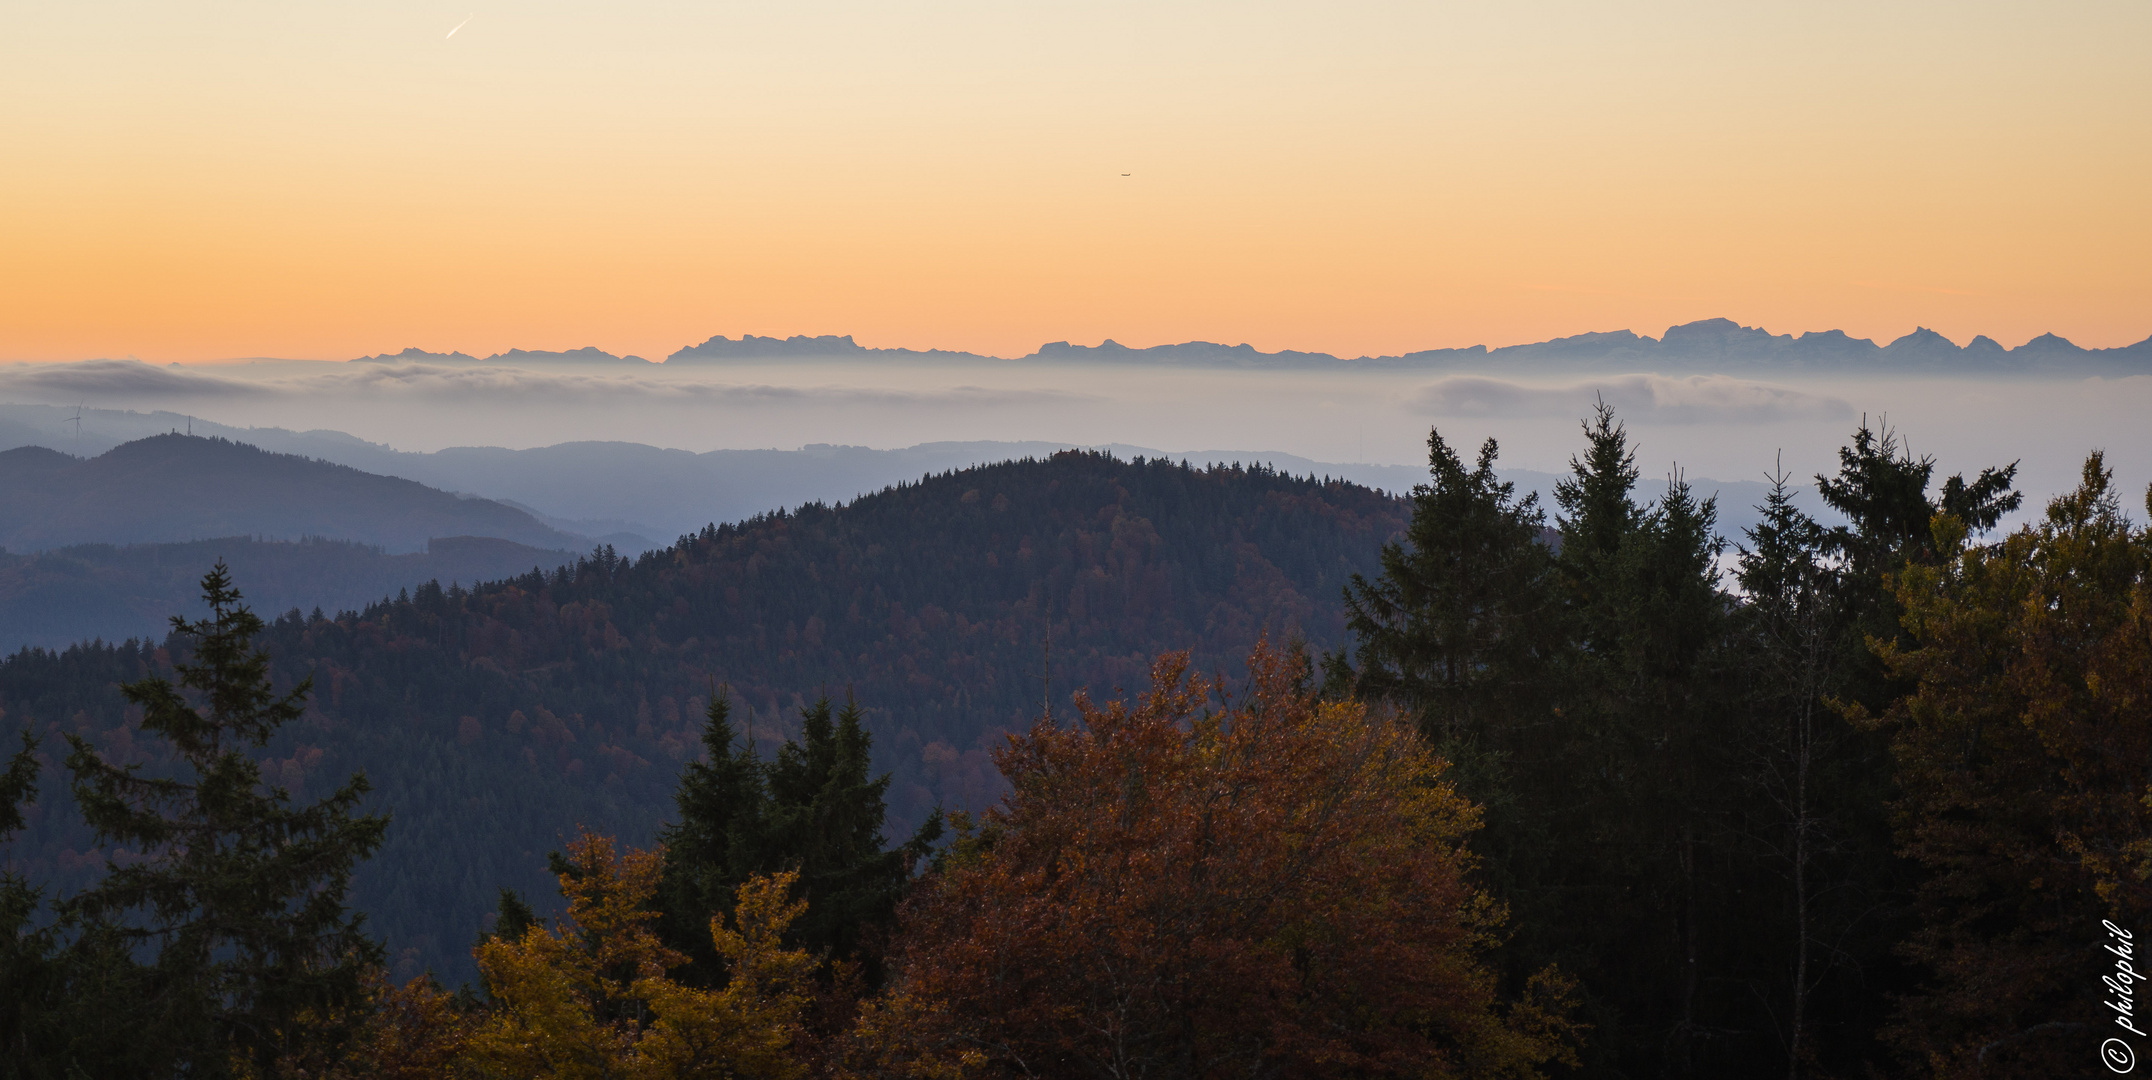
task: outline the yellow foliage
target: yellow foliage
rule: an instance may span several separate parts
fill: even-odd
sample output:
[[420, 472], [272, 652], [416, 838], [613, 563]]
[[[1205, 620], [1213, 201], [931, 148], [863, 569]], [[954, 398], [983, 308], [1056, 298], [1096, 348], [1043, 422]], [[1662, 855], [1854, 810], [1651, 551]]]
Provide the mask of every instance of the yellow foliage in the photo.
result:
[[304, 1012], [299, 1021], [316, 1036], [305, 1041], [308, 1051], [280, 1056], [268, 1073], [243, 1056], [235, 1054], [229, 1064], [232, 1075], [242, 1080], [260, 1080], [269, 1075], [285, 1080], [430, 1080], [450, 1074], [473, 1028], [474, 1018], [459, 1009], [453, 997], [439, 990], [426, 975], [395, 988], [380, 968], [364, 973], [362, 1000], [345, 1009]]
[[555, 929], [533, 928], [519, 941], [491, 940], [475, 950], [480, 968], [500, 1005], [469, 1042], [462, 1063], [481, 1076], [572, 1080], [659, 1080], [718, 1076], [763, 1080], [794, 1080], [806, 1072], [794, 1051], [816, 961], [802, 950], [782, 948], [782, 933], [806, 908], [787, 899], [795, 874], [753, 878], [739, 888], [735, 929], [712, 920], [713, 942], [729, 963], [732, 978], [723, 990], [703, 990], [676, 983], [666, 973], [686, 959], [660, 942], [650, 926], [656, 915], [646, 907], [656, 888], [662, 853], [632, 850], [616, 855], [611, 839], [585, 833], [569, 850], [577, 872], [560, 877], [569, 910]]

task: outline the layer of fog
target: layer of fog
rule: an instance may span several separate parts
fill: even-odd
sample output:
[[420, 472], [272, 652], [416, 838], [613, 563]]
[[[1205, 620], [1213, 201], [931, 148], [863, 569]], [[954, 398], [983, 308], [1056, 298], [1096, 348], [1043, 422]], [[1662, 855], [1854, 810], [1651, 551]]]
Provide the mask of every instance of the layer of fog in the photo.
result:
[[[2106, 449], [2129, 507], [2139, 512], [2152, 469], [2152, 376], [2074, 379], [1745, 378], [1632, 373], [1528, 377], [1497, 373], [1254, 371], [1179, 368], [802, 363], [522, 369], [477, 366], [346, 364], [271, 361], [188, 368], [102, 360], [74, 365], [0, 365], [0, 400], [113, 409], [164, 409], [238, 427], [325, 428], [409, 452], [478, 445], [523, 449], [581, 440], [615, 440], [690, 451], [832, 444], [884, 448], [957, 440], [1149, 447], [1175, 454], [1219, 448], [1290, 455], [1313, 462], [1423, 467], [1430, 425], [1468, 456], [1488, 437], [1499, 438], [1504, 469], [1559, 473], [1580, 443], [1578, 422], [1601, 397], [1616, 408], [1635, 440], [1646, 489], [1678, 468], [1692, 478], [1759, 482], [1776, 466], [1800, 480], [1836, 468], [1836, 452], [1864, 416], [1898, 430], [1915, 452], [1937, 458], [1939, 476], [2019, 459], [2030, 514], [2045, 497], [2074, 485], [2087, 450]], [[59, 427], [52, 443], [63, 450], [71, 429]]]

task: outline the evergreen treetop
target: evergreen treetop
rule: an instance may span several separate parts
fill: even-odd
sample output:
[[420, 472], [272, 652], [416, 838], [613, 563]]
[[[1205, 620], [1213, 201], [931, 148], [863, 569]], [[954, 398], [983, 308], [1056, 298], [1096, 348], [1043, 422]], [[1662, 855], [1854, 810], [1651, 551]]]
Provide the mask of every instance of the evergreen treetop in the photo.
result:
[[865, 962], [870, 979], [877, 976], [879, 939], [891, 923], [916, 861], [928, 852], [942, 830], [939, 815], [930, 818], [911, 839], [891, 849], [883, 846], [888, 776], [870, 777], [870, 739], [855, 701], [834, 712], [826, 697], [802, 710], [801, 740], [786, 742], [767, 763], [733, 734], [730, 697], [718, 693], [709, 704], [703, 738], [706, 760], [688, 764], [675, 797], [680, 820], [664, 829], [665, 867], [657, 898], [664, 912], [659, 927], [670, 945], [691, 957], [684, 978], [706, 984], [721, 983], [723, 970], [710, 946], [710, 919], [728, 916], [739, 886], [757, 875], [794, 873], [794, 893], [808, 904], [805, 914], [788, 930], [787, 940], [815, 954]]
[[72, 949], [82, 977], [129, 1004], [107, 1016], [90, 1009], [80, 1023], [107, 1030], [82, 1032], [77, 1049], [129, 1056], [130, 1066], [148, 1074], [226, 1075], [241, 1061], [265, 1069], [310, 1039], [335, 1037], [310, 1022], [358, 1001], [363, 976], [383, 955], [343, 903], [353, 867], [382, 843], [387, 816], [355, 812], [369, 787], [361, 774], [316, 803], [297, 806], [288, 790], [264, 783], [261, 766], [248, 751], [263, 748], [279, 727], [303, 715], [311, 678], [279, 696], [269, 678], [269, 657], [252, 646], [264, 623], [244, 606], [221, 561], [201, 582], [210, 617], [192, 623], [174, 616], [173, 628], [194, 644], [192, 659], [176, 665], [179, 686], [155, 676], [122, 686], [126, 699], [142, 708], [141, 730], [164, 737], [177, 750], [181, 776], [147, 776], [138, 765], [109, 763], [88, 741], [71, 733], [67, 765], [83, 816], [110, 853], [106, 878], [61, 904], [62, 919], [79, 935]]

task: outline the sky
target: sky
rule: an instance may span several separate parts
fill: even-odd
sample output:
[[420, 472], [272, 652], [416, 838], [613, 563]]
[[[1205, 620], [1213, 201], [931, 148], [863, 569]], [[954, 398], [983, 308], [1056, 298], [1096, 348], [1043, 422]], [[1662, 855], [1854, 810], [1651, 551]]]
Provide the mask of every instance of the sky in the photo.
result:
[[851, 333], [863, 343], [1023, 355], [1045, 341], [1156, 343], [1197, 339], [1353, 354], [1521, 341], [1722, 316], [1781, 332], [1834, 328], [1884, 341], [1925, 325], [1962, 342], [1983, 333], [2011, 346], [2050, 330], [2089, 347], [2124, 345], [2152, 335], [2152, 63], [2152, 7], [2139, 0], [2045, 3], [1416, 2], [813, 0], [752, 4], [712, 1], [0, 2], [0, 360], [342, 358], [410, 347], [474, 352], [590, 346], [655, 358], [714, 334]]

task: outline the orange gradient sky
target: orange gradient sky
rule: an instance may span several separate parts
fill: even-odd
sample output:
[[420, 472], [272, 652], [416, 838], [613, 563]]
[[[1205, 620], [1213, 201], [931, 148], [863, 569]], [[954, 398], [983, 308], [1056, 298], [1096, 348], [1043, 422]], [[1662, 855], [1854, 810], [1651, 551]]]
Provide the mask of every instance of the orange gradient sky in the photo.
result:
[[2124, 345], [2152, 335], [2152, 4], [2060, 3], [1130, 2], [409, 2], [76, 3], [0, 5], [0, 360], [338, 358], [395, 349], [601, 348], [655, 358], [715, 333], [853, 333], [863, 343], [1024, 354], [1045, 340], [1219, 341], [1354, 354], [1523, 340], [1726, 316], [1781, 332], [1835, 328], [1885, 341], [1923, 324], [1963, 341], [1983, 332], [2010, 346], [2049, 330], [2088, 346]]

